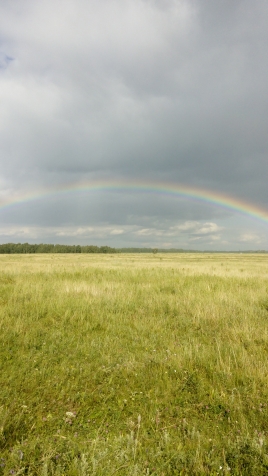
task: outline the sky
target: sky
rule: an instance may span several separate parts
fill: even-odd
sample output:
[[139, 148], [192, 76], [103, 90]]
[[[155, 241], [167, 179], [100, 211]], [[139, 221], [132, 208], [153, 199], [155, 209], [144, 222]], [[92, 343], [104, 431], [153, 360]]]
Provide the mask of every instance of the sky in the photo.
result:
[[[181, 248], [199, 250], [268, 250], [268, 54], [268, 0], [22, 0], [0, 0], [0, 242], [54, 243], [125, 247]], [[192, 193], [179, 193], [182, 188]]]

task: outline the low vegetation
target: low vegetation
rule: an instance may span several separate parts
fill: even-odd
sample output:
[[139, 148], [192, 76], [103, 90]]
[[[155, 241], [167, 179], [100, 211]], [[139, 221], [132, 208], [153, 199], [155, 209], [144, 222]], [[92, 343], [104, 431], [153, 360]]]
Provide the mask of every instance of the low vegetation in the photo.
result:
[[268, 255], [163, 254], [150, 254], [0, 255], [0, 475], [130, 476], [151, 475], [160, 476], [183, 475], [235, 475], [258, 476], [268, 474], [268, 358]]

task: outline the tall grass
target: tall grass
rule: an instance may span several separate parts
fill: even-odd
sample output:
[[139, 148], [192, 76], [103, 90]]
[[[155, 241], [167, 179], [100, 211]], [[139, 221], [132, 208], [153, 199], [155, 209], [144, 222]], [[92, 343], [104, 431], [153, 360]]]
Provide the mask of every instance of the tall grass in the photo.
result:
[[0, 475], [127, 475], [263, 475], [268, 474], [267, 415], [268, 377], [268, 255], [225, 255], [179, 254], [175, 255], [38, 255], [34, 256], [2, 255], [0, 259], [0, 349], [1, 368], [0, 379]]

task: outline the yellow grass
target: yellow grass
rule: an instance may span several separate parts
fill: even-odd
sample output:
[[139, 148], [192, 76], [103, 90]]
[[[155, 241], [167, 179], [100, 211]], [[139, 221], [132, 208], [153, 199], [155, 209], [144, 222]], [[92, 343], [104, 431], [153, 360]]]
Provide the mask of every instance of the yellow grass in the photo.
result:
[[268, 254], [179, 254], [43, 255], [0, 255], [0, 351], [1, 363], [0, 386], [0, 475], [17, 474], [40, 475], [194, 475], [209, 474], [257, 475], [268, 474], [267, 438], [268, 354]]

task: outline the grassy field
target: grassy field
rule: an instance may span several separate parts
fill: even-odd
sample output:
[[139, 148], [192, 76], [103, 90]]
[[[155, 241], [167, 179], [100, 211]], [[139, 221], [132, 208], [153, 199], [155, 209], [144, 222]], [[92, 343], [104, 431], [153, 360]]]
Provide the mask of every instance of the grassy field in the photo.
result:
[[0, 255], [0, 475], [75, 475], [110, 476], [233, 475], [260, 476], [268, 473], [268, 255], [231, 254], [123, 255]]

